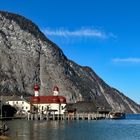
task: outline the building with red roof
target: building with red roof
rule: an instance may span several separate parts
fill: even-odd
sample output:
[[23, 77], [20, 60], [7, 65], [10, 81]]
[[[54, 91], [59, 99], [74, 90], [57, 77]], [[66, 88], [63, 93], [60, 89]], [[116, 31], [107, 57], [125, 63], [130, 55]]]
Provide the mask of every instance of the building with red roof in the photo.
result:
[[53, 95], [43, 96], [39, 96], [39, 87], [40, 86], [36, 85], [34, 87], [35, 96], [32, 96], [30, 100], [31, 106], [31, 111], [34, 112], [40, 113], [43, 114], [51, 113], [56, 114], [62, 114], [60, 115], [64, 114], [65, 110], [66, 102], [66, 98], [63, 96], [58, 96], [59, 92], [59, 88], [56, 86], [54, 86], [53, 91]]

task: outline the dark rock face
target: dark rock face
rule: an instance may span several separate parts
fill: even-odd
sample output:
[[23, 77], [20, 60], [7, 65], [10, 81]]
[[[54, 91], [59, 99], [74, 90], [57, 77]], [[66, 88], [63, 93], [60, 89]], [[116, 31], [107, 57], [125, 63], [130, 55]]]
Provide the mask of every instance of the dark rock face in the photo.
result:
[[67, 59], [60, 48], [55, 44], [46, 38], [44, 35], [35, 24], [23, 17], [18, 15], [5, 12], [0, 12], [0, 93], [4, 95], [9, 95], [18, 94], [16, 95], [34, 94], [33, 87], [36, 82], [40, 85], [40, 95], [45, 95], [52, 94], [52, 89], [54, 85], [58, 85], [60, 89], [60, 94], [66, 97], [68, 102], [73, 102], [81, 100], [87, 101], [91, 101], [95, 102], [98, 107], [103, 108], [109, 108], [113, 109], [117, 111], [124, 111], [130, 113], [135, 113], [140, 112], [140, 107], [134, 102], [115, 89], [114, 89], [109, 86], [101, 79], [100, 79], [92, 69], [88, 67], [83, 67]]

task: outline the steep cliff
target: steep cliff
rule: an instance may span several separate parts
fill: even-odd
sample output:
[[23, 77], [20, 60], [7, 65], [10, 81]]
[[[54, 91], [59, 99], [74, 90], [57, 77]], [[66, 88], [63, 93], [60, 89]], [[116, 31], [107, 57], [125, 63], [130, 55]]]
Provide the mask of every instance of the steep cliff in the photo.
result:
[[114, 88], [112, 88], [108, 85], [101, 79], [100, 79], [92, 69], [88, 67], [83, 67], [67, 59], [60, 48], [55, 44], [46, 38], [36, 25], [29, 20], [21, 16], [1, 11], [0, 14], [0, 93], [4, 95], [11, 95], [15, 94], [20, 95], [22, 94], [25, 95], [33, 94], [33, 87], [36, 82], [40, 85], [40, 95], [45, 95], [52, 94], [52, 89], [54, 85], [58, 85], [60, 89], [60, 94], [66, 96], [68, 102], [74, 102], [80, 100], [89, 101], [93, 101], [98, 107], [103, 108], [109, 108], [120, 111], [131, 112], [140, 112], [140, 108], [137, 104]]

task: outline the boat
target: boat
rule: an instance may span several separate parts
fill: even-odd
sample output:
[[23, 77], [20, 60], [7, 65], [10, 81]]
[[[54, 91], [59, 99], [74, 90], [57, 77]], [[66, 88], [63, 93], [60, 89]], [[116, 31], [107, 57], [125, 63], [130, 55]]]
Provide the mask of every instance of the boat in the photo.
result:
[[121, 112], [110, 112], [109, 114], [109, 118], [112, 119], [125, 119], [125, 113]]

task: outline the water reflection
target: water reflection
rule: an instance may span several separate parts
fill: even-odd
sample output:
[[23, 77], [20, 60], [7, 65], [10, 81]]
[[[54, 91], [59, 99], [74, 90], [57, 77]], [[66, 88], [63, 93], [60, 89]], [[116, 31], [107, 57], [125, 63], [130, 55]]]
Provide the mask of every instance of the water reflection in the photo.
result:
[[8, 122], [7, 123], [10, 129], [11, 140], [93, 140], [91, 139], [98, 140], [139, 140], [140, 138], [140, 132], [139, 134], [140, 126], [140, 121], [138, 120], [111, 120], [85, 121], [56, 121], [37, 121], [17, 120], [13, 120]]
[[10, 135], [12, 139], [13, 140], [19, 139], [22, 140], [53, 140], [59, 140], [61, 137], [61, 140], [65, 139], [65, 136], [63, 139], [61, 134], [64, 132], [62, 132], [65, 128], [65, 121], [34, 121], [18, 120], [15, 120], [7, 122], [9, 127], [10, 127]]

